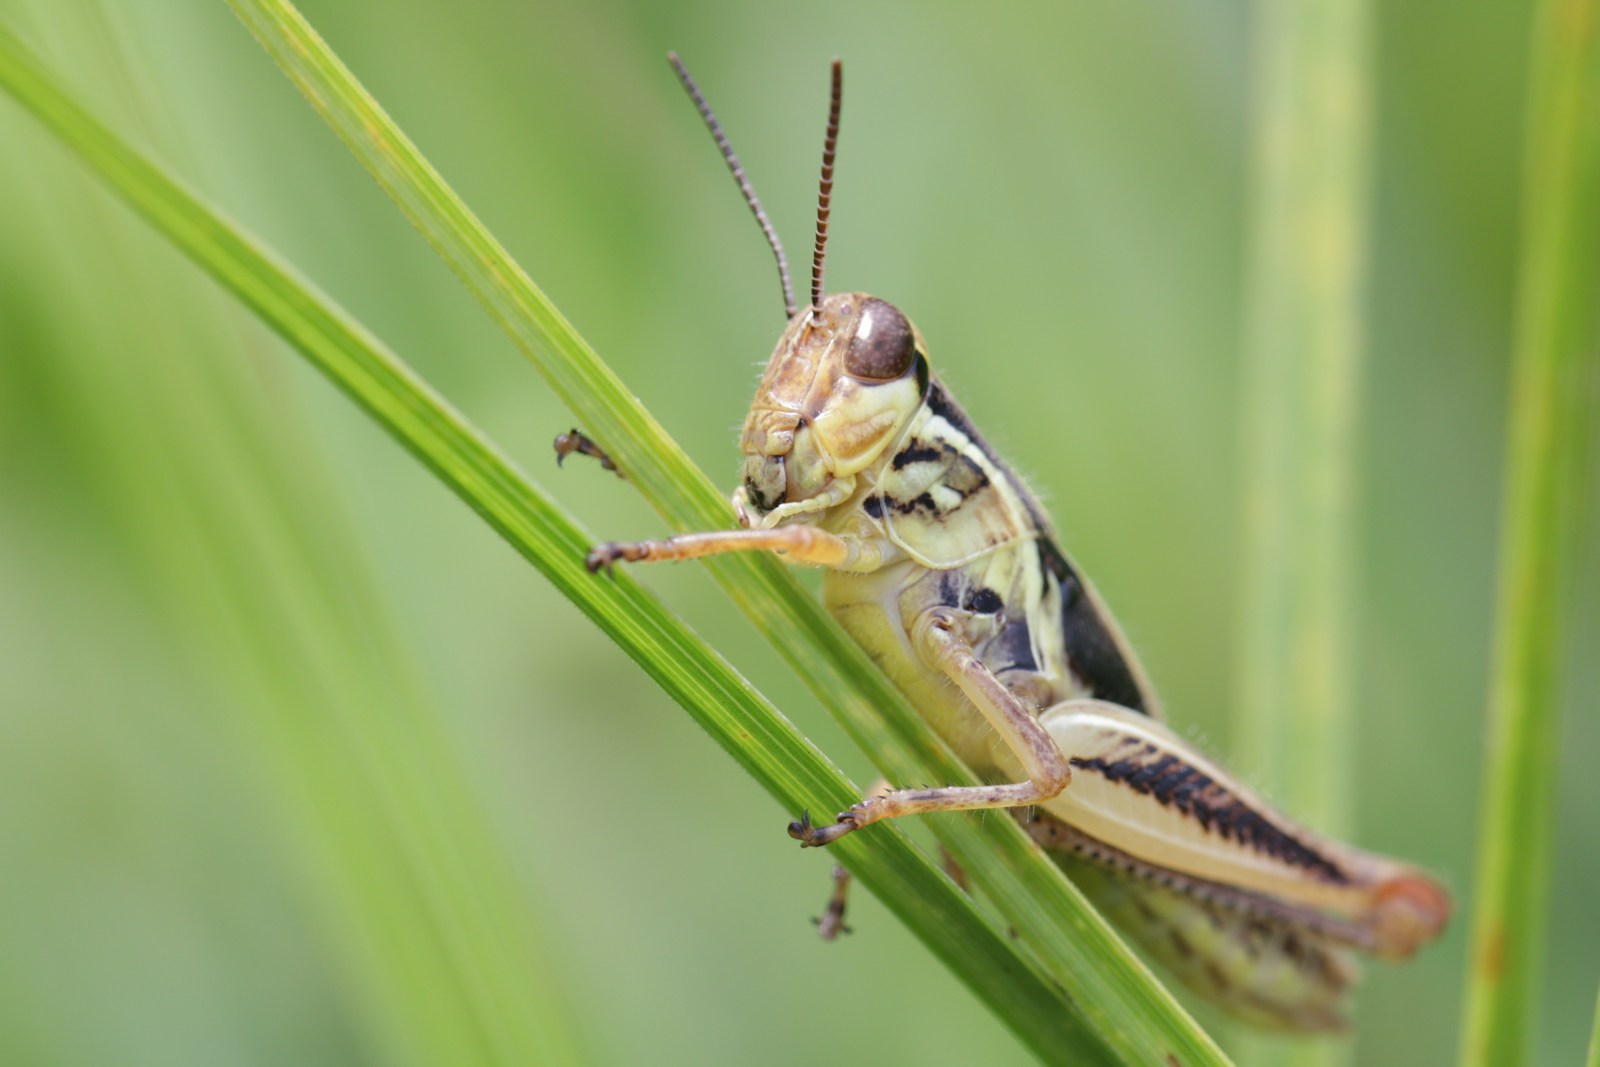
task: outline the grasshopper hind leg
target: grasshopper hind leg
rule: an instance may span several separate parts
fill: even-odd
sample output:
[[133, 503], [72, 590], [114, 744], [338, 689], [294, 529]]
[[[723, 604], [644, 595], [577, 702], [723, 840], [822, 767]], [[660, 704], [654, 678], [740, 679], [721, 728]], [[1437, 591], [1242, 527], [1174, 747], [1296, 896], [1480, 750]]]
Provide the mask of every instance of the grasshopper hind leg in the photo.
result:
[[1077, 848], [1081, 835], [1046, 815], [1026, 825], [1032, 835], [1093, 903], [1148, 957], [1202, 998], [1241, 1019], [1263, 1028], [1304, 1033], [1341, 1031], [1346, 1025], [1346, 1001], [1361, 972], [1348, 950], [1331, 939], [1268, 914], [1198, 895], [1180, 882], [1165, 883], [1119, 865], [1097, 848]]

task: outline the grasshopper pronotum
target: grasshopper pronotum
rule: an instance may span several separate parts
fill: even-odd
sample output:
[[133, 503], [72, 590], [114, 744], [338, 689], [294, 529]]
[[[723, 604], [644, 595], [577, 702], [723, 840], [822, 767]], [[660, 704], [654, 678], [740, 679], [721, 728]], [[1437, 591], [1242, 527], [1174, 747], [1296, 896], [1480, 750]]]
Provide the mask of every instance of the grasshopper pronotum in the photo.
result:
[[[1402, 960], [1438, 934], [1449, 916], [1450, 897], [1433, 879], [1406, 864], [1329, 840], [1288, 818], [1162, 723], [1157, 698], [1133, 651], [1093, 587], [1060, 549], [1041, 507], [932, 374], [921, 334], [894, 305], [863, 293], [823, 294], [823, 269], [841, 95], [841, 67], [834, 61], [808, 307], [797, 309], [782, 247], [715, 118], [681, 62], [674, 64], [776, 254], [789, 321], [758, 388], [743, 429], [744, 479], [731, 498], [739, 529], [597, 546], [587, 560], [592, 571], [623, 561], [679, 560], [732, 551], [764, 551], [827, 568], [822, 591], [829, 610], [988, 785], [876, 791], [821, 827], [803, 815], [788, 831], [806, 847], [822, 846], [883, 819], [930, 812], [1008, 808], [1133, 938], [1202, 995], [1257, 1023], [1303, 1031], [1341, 1026], [1342, 1002], [1357, 973], [1346, 949]], [[823, 930], [842, 925], [843, 873]], [[603, 454], [574, 431], [560, 450]]]

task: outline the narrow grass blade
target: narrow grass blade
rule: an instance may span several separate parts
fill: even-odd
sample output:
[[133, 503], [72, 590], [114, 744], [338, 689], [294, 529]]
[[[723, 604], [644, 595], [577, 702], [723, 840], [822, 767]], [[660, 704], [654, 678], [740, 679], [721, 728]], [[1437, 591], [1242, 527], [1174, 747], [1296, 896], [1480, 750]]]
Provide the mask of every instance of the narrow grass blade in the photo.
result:
[[[1359, 0], [1319, 0], [1290, 4], [1256, 3], [1255, 216], [1246, 313], [1245, 428], [1246, 505], [1242, 563], [1243, 593], [1234, 752], [1293, 813], [1335, 836], [1348, 829], [1352, 735], [1348, 594], [1352, 565], [1355, 440], [1361, 359], [1368, 140], [1367, 5]], [[1333, 1062], [1342, 1055], [1336, 1045], [1301, 1041], [1287, 1053], [1296, 1063]]]
[[[279, 0], [229, 0], [234, 9], [284, 71], [545, 378], [583, 426], [612, 456], [655, 509], [676, 529], [716, 529], [731, 522], [727, 502], [541, 293], [290, 3]], [[935, 834], [965, 866], [975, 884], [1111, 1046], [1129, 1063], [1160, 1063], [1171, 1057], [1188, 1065], [1223, 1062], [1222, 1054], [1057, 870], [1009, 820], [948, 816], [929, 820]], [[820, 700], [885, 773], [897, 781], [971, 782], [969, 774], [866, 657], [793, 578], [772, 560], [731, 554], [707, 562], [713, 576], [810, 685]], [[837, 796], [809, 797], [810, 807], [827, 810]]]
[[[377, 340], [246, 236], [118, 139], [64, 95], [13, 39], [0, 30], [0, 82], [167, 237], [262, 317], [434, 472], [620, 645], [789, 811], [820, 799], [838, 806], [856, 795], [856, 790], [726, 663], [625, 574], [609, 580], [588, 574], [581, 561], [591, 540]], [[1116, 1059], [1029, 960], [898, 832], [841, 842], [840, 857], [1042, 1058], [1051, 1062], [1108, 1063]], [[522, 991], [508, 988], [495, 995], [514, 1000]]]
[[1600, 0], [1546, 0], [1538, 6], [1533, 40], [1523, 195], [1523, 227], [1503, 514], [1495, 655], [1489, 700], [1487, 753], [1462, 1051], [1464, 1065], [1524, 1063], [1529, 1053], [1546, 924], [1554, 808], [1559, 668], [1563, 646], [1562, 610], [1574, 573], [1573, 546], [1593, 429], [1592, 384], [1600, 354], [1596, 293], [1600, 291]]
[[1597, 999], [1593, 1029], [1591, 1035], [1586, 1061], [1586, 1067], [1600, 1067], [1600, 994], [1597, 994]]

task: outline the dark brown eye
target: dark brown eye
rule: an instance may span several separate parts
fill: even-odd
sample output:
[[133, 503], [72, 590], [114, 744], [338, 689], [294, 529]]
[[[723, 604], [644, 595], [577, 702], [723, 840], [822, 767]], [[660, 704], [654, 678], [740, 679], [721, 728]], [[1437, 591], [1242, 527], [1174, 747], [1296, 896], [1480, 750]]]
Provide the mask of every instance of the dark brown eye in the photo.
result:
[[851, 340], [845, 355], [844, 367], [847, 373], [858, 378], [881, 381], [898, 378], [909, 370], [915, 357], [915, 343], [910, 323], [900, 311], [886, 302], [875, 298], [868, 298], [863, 303], [855, 335]]

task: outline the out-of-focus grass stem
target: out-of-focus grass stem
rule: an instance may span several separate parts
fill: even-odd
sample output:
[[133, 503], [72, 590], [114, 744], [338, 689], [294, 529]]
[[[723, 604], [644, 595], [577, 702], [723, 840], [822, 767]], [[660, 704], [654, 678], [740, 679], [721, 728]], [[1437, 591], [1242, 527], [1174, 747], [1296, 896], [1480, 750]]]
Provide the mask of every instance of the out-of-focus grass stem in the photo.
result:
[[1562, 616], [1574, 569], [1574, 543], [1592, 445], [1594, 378], [1600, 348], [1600, 66], [1600, 1], [1544, 0], [1537, 8], [1530, 72], [1524, 171], [1522, 228], [1503, 506], [1500, 570], [1470, 957], [1460, 1061], [1472, 1067], [1527, 1062], [1537, 1003], [1537, 981], [1544, 954], [1554, 817], [1558, 684], [1564, 642]]
[[[1256, 32], [1253, 218], [1245, 317], [1244, 494], [1240, 661], [1233, 748], [1241, 766], [1260, 776], [1289, 811], [1336, 835], [1348, 829], [1353, 724], [1349, 664], [1357, 420], [1361, 378], [1370, 130], [1368, 11], [1362, 0], [1316, 0], [1287, 4], [1264, 0], [1256, 5]], [[1288, 1052], [1298, 1062], [1331, 1062], [1342, 1053], [1324, 1041]]]
[[1587, 1067], [1600, 1067], [1600, 994], [1597, 994], [1597, 1000], [1594, 1021], [1586, 1061]]

